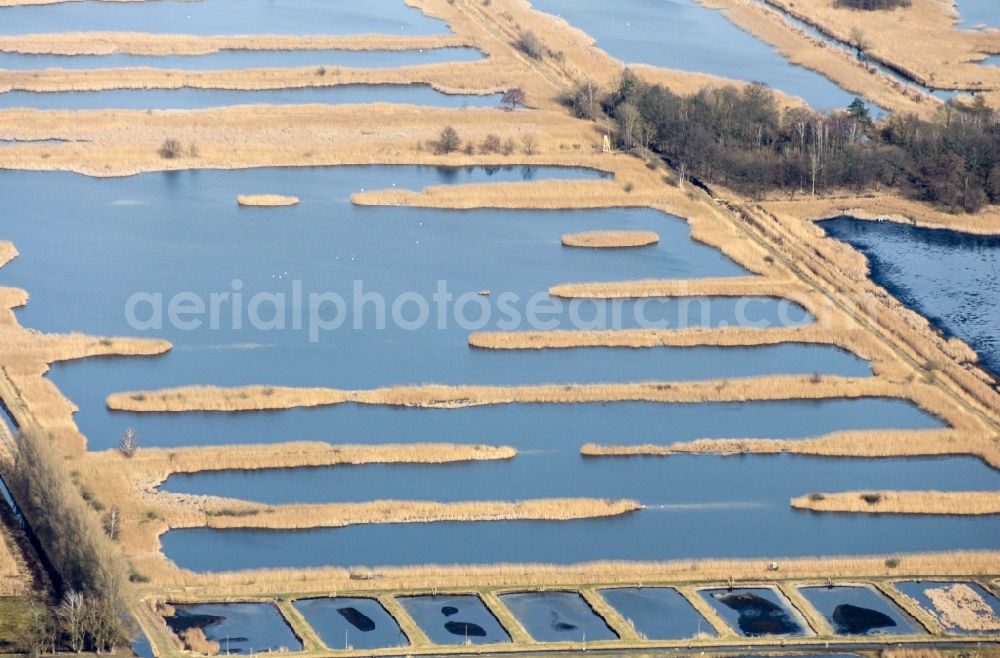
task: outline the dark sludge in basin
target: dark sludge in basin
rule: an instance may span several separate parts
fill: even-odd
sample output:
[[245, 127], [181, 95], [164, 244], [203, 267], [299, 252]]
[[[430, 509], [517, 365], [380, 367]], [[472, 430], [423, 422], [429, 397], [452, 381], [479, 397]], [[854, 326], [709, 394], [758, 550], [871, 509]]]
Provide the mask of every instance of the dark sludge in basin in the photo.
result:
[[365, 597], [317, 597], [295, 600], [293, 606], [317, 633], [328, 648], [336, 650], [345, 649], [363, 650], [401, 647], [409, 644], [409, 640], [395, 619], [377, 599]]
[[360, 631], [365, 632], [372, 632], [376, 627], [375, 622], [369, 617], [354, 607], [342, 607], [337, 609], [337, 613], [339, 614], [355, 628]]
[[224, 621], [225, 617], [217, 615], [201, 614], [191, 612], [187, 610], [179, 610], [172, 616], [164, 618], [168, 626], [175, 634], [180, 635], [189, 630], [196, 628], [204, 631]]
[[455, 615], [459, 612], [458, 608], [451, 606], [443, 606], [441, 609], [442, 614], [448, 617]]
[[781, 606], [753, 592], [744, 592], [724, 593], [716, 592], [711, 595], [720, 603], [738, 613], [737, 625], [742, 633], [747, 636], [782, 635], [788, 635], [800, 633], [802, 629]]
[[482, 638], [487, 636], [486, 630], [481, 626], [473, 622], [453, 621], [449, 621], [444, 624], [445, 629], [453, 635], [461, 637], [471, 637]]
[[896, 623], [891, 617], [879, 611], [849, 604], [840, 604], [833, 610], [832, 617], [836, 632], [840, 634], [855, 635], [867, 634], [875, 630], [895, 627]]

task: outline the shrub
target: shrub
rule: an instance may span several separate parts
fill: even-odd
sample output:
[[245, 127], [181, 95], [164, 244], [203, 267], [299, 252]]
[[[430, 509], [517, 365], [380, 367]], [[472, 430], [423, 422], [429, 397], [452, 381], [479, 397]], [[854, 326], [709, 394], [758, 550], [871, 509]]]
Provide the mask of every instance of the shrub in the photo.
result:
[[530, 135], [525, 135], [522, 139], [523, 152], [527, 155], [534, 155], [537, 151], [538, 144], [537, 140], [534, 136]]
[[889, 10], [901, 7], [907, 7], [911, 4], [910, 0], [836, 0], [836, 6], [870, 11], [877, 10]]
[[519, 39], [516, 43], [517, 48], [533, 59], [539, 60], [543, 58], [545, 53], [545, 48], [540, 39], [533, 31], [527, 31], [522, 33]]
[[495, 134], [488, 134], [480, 147], [480, 152], [488, 154], [497, 153], [502, 150], [502, 142], [500, 137]]
[[505, 109], [514, 110], [519, 106], [524, 106], [526, 98], [523, 90], [519, 87], [515, 87], [505, 91], [501, 98], [501, 104]]
[[825, 500], [825, 495], [819, 492], [815, 492], [808, 495], [809, 501], [817, 502]]
[[879, 503], [882, 499], [882, 495], [876, 492], [870, 492], [861, 494], [861, 499], [870, 505], [874, 505]]
[[179, 140], [170, 138], [165, 140], [161, 146], [158, 152], [161, 158], [168, 159], [174, 159], [180, 157], [182, 150], [182, 146]]
[[457, 131], [453, 127], [449, 126], [441, 132], [437, 146], [439, 152], [446, 153], [450, 153], [456, 151], [461, 147], [462, 141]]

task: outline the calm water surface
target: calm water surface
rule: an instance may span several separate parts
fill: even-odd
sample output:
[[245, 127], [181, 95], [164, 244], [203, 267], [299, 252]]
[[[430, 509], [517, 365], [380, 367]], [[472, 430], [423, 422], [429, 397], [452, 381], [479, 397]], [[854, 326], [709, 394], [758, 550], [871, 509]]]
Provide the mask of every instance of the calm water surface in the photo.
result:
[[421, 596], [400, 597], [397, 599], [433, 643], [444, 645], [510, 643], [510, 637], [479, 597], [474, 595], [427, 595]]
[[829, 235], [849, 243], [866, 255], [870, 264], [872, 278], [904, 303], [929, 319], [944, 331], [965, 341], [979, 354], [982, 364], [994, 375], [1000, 374], [1000, 282], [996, 275], [1000, 270], [1000, 237], [975, 235], [948, 230], [927, 229], [891, 222], [870, 222], [843, 217], [820, 223]]
[[729, 22], [721, 12], [701, 6], [696, 0], [622, 0], [613, 4], [597, 0], [531, 0], [534, 8], [562, 17], [594, 38], [598, 47], [626, 63], [643, 63], [667, 68], [706, 73], [736, 80], [756, 81], [803, 98], [814, 108], [824, 110], [846, 108], [855, 97], [820, 74], [790, 63], [770, 46]]
[[[171, 531], [163, 537], [164, 553], [181, 566], [202, 572], [260, 567], [300, 567], [325, 565], [532, 562], [570, 563], [607, 559], [657, 560], [690, 557], [757, 557], [832, 554], [873, 554], [958, 548], [995, 548], [1000, 540], [1000, 518], [814, 514], [790, 509], [790, 497], [814, 490], [846, 490], [866, 488], [968, 490], [997, 488], [999, 474], [973, 458], [937, 459], [852, 460], [786, 456], [698, 456], [597, 460], [594, 466], [574, 467], [574, 462], [591, 463], [568, 455], [556, 470], [550, 467], [540, 477], [553, 483], [527, 483], [528, 491], [570, 495], [583, 489], [557, 487], [565, 481], [562, 473], [591, 467], [596, 478], [604, 468], [607, 488], [595, 482], [587, 495], [606, 496], [629, 490], [648, 508], [621, 517], [563, 522], [530, 521], [377, 525], [289, 532], [196, 529]], [[454, 488], [465, 499], [494, 499], [499, 477], [482, 477], [472, 488], [457, 480]], [[369, 479], [366, 499], [385, 498], [391, 477]], [[535, 454], [521, 454], [512, 463], [545, 458]]]
[[65, 56], [61, 55], [0, 52], [0, 69], [15, 70], [33, 70], [50, 68], [87, 69], [142, 67], [183, 70], [227, 70], [231, 69], [330, 66], [358, 68], [390, 68], [450, 62], [480, 61], [484, 56], [478, 49], [465, 47], [408, 50], [226, 50], [200, 55], [177, 55], [155, 56], [122, 54]]
[[699, 612], [676, 589], [655, 587], [653, 588], [613, 588], [598, 590], [602, 597], [631, 623], [637, 632], [646, 639], [679, 639], [695, 637], [702, 635], [715, 636], [715, 631]]
[[242, 603], [220, 604], [213, 603], [192, 605], [175, 604], [176, 615], [166, 618], [167, 624], [178, 634], [189, 628], [201, 628], [208, 640], [220, 643], [220, 654], [253, 654], [271, 651], [301, 651], [302, 645], [274, 605], [259, 603]]
[[1000, 5], [994, 0], [956, 0], [957, 9], [961, 18], [959, 26], [965, 28], [973, 28], [979, 26], [996, 29], [1000, 29]]
[[502, 594], [500, 598], [533, 639], [542, 642], [574, 641], [579, 642], [619, 639], [617, 635], [610, 629], [606, 623], [577, 592], [529, 592]]
[[[345, 104], [392, 103], [451, 108], [498, 106], [500, 95], [444, 94], [425, 84], [348, 84], [336, 86], [251, 90], [185, 88], [173, 89], [115, 89], [92, 91], [30, 92], [16, 90], [0, 94], [0, 108], [30, 108], [48, 110], [152, 109], [169, 110], [192, 110], [240, 105]], [[165, 0], [148, 0], [154, 2], [160, 2]]]
[[331, 649], [372, 649], [390, 647], [405, 646], [409, 644], [408, 639], [395, 620], [377, 600], [369, 598], [357, 598], [338, 597], [334, 598], [315, 598], [296, 600], [293, 605], [320, 636], [324, 644]]
[[424, 16], [420, 11], [406, 5], [400, 0], [367, 0], [363, 3], [347, 0], [331, 0], [318, 3], [312, 0], [208, 0], [201, 2], [178, 0], [158, 0], [146, 2], [110, 2], [94, 0], [79, 0], [47, 5], [27, 5], [0, 9], [0, 34], [24, 34], [58, 32], [109, 31], [176, 33], [203, 35], [256, 35], [260, 34], [303, 35], [319, 34], [332, 35], [364, 34], [413, 35], [446, 34], [445, 22]]

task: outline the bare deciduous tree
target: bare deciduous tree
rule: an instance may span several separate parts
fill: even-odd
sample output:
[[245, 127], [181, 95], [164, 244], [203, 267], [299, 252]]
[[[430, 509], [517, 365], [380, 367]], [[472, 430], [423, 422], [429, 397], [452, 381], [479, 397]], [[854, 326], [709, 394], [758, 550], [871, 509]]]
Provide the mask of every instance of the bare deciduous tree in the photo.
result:
[[128, 427], [123, 433], [119, 443], [119, 450], [122, 455], [128, 458], [132, 458], [138, 449], [138, 442], [136, 432], [133, 428]]

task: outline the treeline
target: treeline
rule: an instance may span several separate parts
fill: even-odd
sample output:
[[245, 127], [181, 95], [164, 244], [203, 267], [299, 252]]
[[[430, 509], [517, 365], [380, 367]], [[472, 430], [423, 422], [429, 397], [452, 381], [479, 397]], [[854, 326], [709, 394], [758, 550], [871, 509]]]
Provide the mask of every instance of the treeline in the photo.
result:
[[31, 654], [64, 648], [78, 653], [82, 651], [109, 651], [129, 641], [128, 616], [124, 591], [127, 573], [123, 558], [92, 509], [74, 486], [63, 459], [46, 434], [21, 431], [17, 436], [17, 452], [11, 468], [5, 469], [4, 478], [55, 572], [60, 600], [55, 610], [55, 623], [47, 616], [38, 616], [25, 639]]
[[837, 0], [836, 5], [840, 7], [844, 7], [871, 11], [876, 10], [890, 10], [899, 7], [907, 7], [911, 4], [910, 0]]
[[625, 148], [651, 148], [669, 161], [684, 176], [690, 175], [758, 198], [769, 192], [818, 193], [839, 189], [865, 190], [888, 186], [910, 197], [954, 211], [976, 211], [985, 204], [1000, 202], [1000, 126], [997, 114], [978, 99], [970, 107], [949, 101], [931, 122], [900, 113], [876, 124], [859, 98], [844, 110], [823, 114], [799, 107], [781, 110], [771, 89], [759, 84], [737, 87], [707, 88], [694, 95], [682, 97], [661, 86], [645, 84], [627, 72], [612, 93], [600, 93], [591, 82], [580, 85], [570, 100], [578, 116], [592, 118], [604, 111], [617, 122], [619, 145]]

